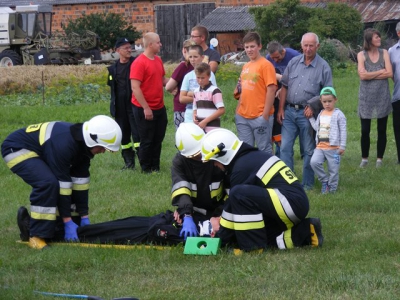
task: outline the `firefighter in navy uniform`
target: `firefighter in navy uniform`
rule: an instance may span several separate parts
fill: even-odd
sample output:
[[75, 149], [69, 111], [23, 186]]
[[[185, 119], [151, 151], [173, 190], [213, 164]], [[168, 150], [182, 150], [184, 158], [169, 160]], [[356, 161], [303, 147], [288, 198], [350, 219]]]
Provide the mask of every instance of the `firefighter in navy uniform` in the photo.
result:
[[319, 218], [306, 218], [309, 210], [309, 202], [307, 196], [298, 180], [292, 171], [277, 157], [261, 151], [239, 140], [235, 134], [226, 129], [215, 129], [207, 134], [202, 141], [202, 157], [204, 161], [214, 160], [216, 165], [227, 172], [229, 178], [230, 188], [229, 198], [226, 202], [220, 221], [220, 228], [217, 234], [224, 244], [231, 243], [237, 243], [240, 249], [246, 251], [275, 247], [286, 249], [308, 245], [321, 246], [323, 241], [321, 230], [321, 224]]
[[71, 220], [71, 207], [80, 215], [80, 226], [89, 225], [88, 193], [90, 176], [89, 170], [90, 161], [96, 154], [104, 153], [106, 149], [112, 151], [118, 151], [120, 146], [122, 133], [119, 126], [112, 118], [100, 115], [95, 117], [84, 123], [73, 124], [59, 121], [35, 124], [11, 133], [4, 141], [1, 148], [3, 158], [11, 171], [19, 176], [28, 184], [32, 186], [32, 191], [30, 195], [31, 211], [29, 246], [36, 249], [42, 249], [47, 246], [46, 240], [54, 236], [56, 224], [57, 207], [64, 224], [66, 241], [74, 241], [78, 239], [76, 230], [78, 225]]
[[119, 60], [107, 68], [109, 73], [107, 83], [110, 87], [111, 94], [110, 111], [111, 114], [119, 125], [122, 131], [121, 150], [122, 148], [121, 154], [124, 160], [125, 165], [122, 169], [135, 169], [135, 152], [139, 154], [140, 139], [132, 109], [132, 102], [131, 104], [132, 93], [130, 77], [130, 67], [135, 58], [131, 56], [132, 49], [130, 44], [133, 43], [126, 38], [121, 38], [117, 40], [115, 45], [116, 51], [120, 56]]
[[[173, 212], [169, 211], [151, 217], [143, 216], [134, 216], [102, 223], [95, 224], [78, 228], [78, 237], [81, 242], [91, 242], [122, 244], [156, 243], [165, 244], [177, 244], [185, 241], [188, 236], [196, 236], [200, 234], [210, 234], [210, 223], [209, 219], [214, 219], [220, 216], [226, 192], [223, 186], [224, 173], [211, 162], [205, 163], [201, 161], [200, 147], [202, 139], [205, 135], [204, 131], [198, 126], [193, 123], [181, 123], [176, 133], [176, 145], [179, 151], [173, 160], [172, 173], [172, 204], [177, 207], [177, 211]], [[18, 209], [21, 211], [18, 224], [21, 232], [21, 237], [29, 235], [27, 227], [30, 218], [25, 206]], [[51, 241], [61, 241], [64, 235], [63, 227], [57, 227], [55, 236]]]
[[196, 226], [193, 220], [193, 216], [203, 221], [215, 216], [220, 216], [227, 192], [224, 186], [224, 173], [211, 162], [207, 163], [202, 163], [200, 150], [201, 142], [205, 135], [204, 131], [198, 126], [193, 123], [181, 123], [176, 132], [175, 139], [176, 146], [180, 153], [177, 153], [173, 160], [171, 169], [172, 185], [171, 197], [173, 206], [177, 206], [177, 210], [175, 214], [177, 220], [183, 220], [183, 227], [181, 233], [185, 239], [189, 236], [197, 236], [198, 234]]

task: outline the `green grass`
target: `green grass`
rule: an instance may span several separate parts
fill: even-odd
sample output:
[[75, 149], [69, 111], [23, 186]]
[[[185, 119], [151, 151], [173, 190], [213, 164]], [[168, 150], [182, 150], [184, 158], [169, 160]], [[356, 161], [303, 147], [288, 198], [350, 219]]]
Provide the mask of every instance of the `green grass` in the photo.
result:
[[[260, 255], [248, 254], [237, 256], [223, 252], [216, 256], [185, 256], [181, 245], [167, 250], [143, 249], [127, 250], [105, 249], [93, 249], [63, 246], [54, 246], [48, 251], [39, 252], [17, 243], [19, 237], [16, 222], [16, 211], [20, 205], [29, 205], [30, 188], [18, 177], [9, 171], [4, 163], [0, 164], [0, 218], [1, 222], [0, 261], [0, 299], [52, 299], [48, 297], [33, 294], [34, 290], [59, 293], [95, 295], [108, 299], [125, 296], [134, 296], [141, 299], [398, 299], [400, 294], [400, 245], [398, 237], [400, 230], [400, 212], [398, 178], [400, 166], [396, 165], [396, 153], [390, 119], [388, 125], [388, 144], [383, 167], [375, 170], [373, 158], [376, 154], [376, 122], [373, 122], [370, 165], [365, 169], [359, 169], [360, 157], [360, 124], [357, 116], [358, 78], [355, 69], [334, 72], [334, 82], [339, 98], [338, 107], [344, 111], [348, 121], [348, 143], [341, 167], [339, 190], [335, 195], [319, 195], [320, 184], [316, 183], [315, 190], [308, 193], [310, 200], [310, 216], [321, 217], [325, 239], [324, 247], [318, 249], [304, 248], [287, 251], [272, 250]], [[171, 160], [176, 151], [174, 147], [174, 128], [172, 120], [172, 99], [168, 94], [166, 101], [170, 123], [163, 146], [161, 170], [159, 174], [143, 175], [138, 172], [119, 171], [123, 163], [120, 154], [107, 153], [96, 156], [92, 163], [90, 199], [91, 221], [95, 223], [135, 215], [153, 215], [170, 208], [170, 171]], [[83, 121], [97, 114], [108, 114], [108, 102], [101, 101], [91, 104], [59, 105], [53, 104], [26, 106], [14, 105], [8, 101], [0, 110], [0, 138], [1, 142], [11, 131], [29, 124], [50, 120]], [[219, 84], [223, 92], [227, 112], [223, 119], [223, 126], [235, 130], [233, 116], [236, 103], [232, 96], [237, 74], [225, 75], [221, 69], [217, 75], [222, 79]], [[295, 169], [301, 178], [301, 162], [297, 148], [295, 154]]]

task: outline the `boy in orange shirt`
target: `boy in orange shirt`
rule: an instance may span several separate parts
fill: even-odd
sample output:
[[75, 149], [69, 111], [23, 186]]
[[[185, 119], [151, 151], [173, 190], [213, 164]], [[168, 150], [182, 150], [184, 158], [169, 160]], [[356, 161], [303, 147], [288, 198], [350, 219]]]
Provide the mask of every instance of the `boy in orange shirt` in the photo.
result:
[[239, 139], [254, 147], [255, 143], [260, 150], [272, 154], [272, 138], [273, 116], [274, 110], [273, 105], [277, 88], [276, 74], [273, 65], [259, 53], [262, 48], [260, 35], [256, 32], [249, 32], [243, 39], [244, 47], [247, 55], [251, 60], [243, 66], [240, 78], [242, 88], [241, 93], [236, 111], [235, 121]]

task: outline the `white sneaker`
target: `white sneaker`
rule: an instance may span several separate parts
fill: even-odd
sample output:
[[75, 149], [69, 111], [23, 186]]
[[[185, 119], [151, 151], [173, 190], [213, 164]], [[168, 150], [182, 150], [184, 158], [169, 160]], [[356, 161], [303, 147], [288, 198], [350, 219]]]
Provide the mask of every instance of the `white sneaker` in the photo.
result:
[[382, 167], [382, 160], [378, 161], [376, 161], [376, 168], [378, 168]]
[[361, 168], [365, 168], [368, 164], [368, 161], [364, 161], [362, 160], [359, 167]]

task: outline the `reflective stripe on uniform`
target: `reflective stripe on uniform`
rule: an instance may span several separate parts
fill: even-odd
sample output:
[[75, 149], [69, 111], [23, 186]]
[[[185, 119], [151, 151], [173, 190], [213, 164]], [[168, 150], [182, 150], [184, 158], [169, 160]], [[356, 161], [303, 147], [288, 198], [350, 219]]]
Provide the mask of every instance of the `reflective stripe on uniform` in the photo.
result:
[[132, 148], [133, 144], [131, 143], [130, 143], [123, 145], [121, 143], [121, 149], [123, 150], [127, 149]]
[[191, 197], [197, 197], [197, 185], [186, 181], [181, 181], [173, 185], [172, 189], [172, 193], [171, 198], [172, 199], [180, 195], [186, 194], [187, 195]]
[[60, 195], [63, 195], [68, 196], [72, 194], [72, 188], [73, 184], [74, 183], [70, 182], [59, 181], [60, 187]]
[[46, 122], [41, 125], [40, 130], [39, 137], [39, 141], [40, 145], [43, 145], [51, 136], [52, 131], [54, 126], [56, 122]]
[[135, 149], [139, 148], [140, 146], [140, 142], [136, 142], [133, 144]]
[[36, 157], [38, 157], [40, 156], [36, 153], [32, 151], [25, 149], [21, 149], [21, 150], [11, 153], [5, 156], [4, 159], [7, 165], [10, 169], [19, 163], [28, 159]]
[[218, 202], [219, 201], [221, 200], [221, 197], [223, 193], [223, 186], [221, 182], [214, 182], [210, 184], [211, 194], [211, 198], [216, 198]]
[[295, 248], [291, 237], [292, 230], [290, 229], [283, 232], [282, 233], [282, 234], [276, 237], [276, 241], [278, 248], [282, 250]]
[[72, 190], [81, 191], [87, 190], [89, 189], [89, 185], [90, 179], [89, 177], [77, 178], [79, 177], [72, 177]]
[[221, 216], [220, 225], [226, 228], [234, 230], [248, 230], [261, 229], [265, 227], [265, 226], [262, 214], [246, 215], [238, 215], [230, 213], [223, 211]]
[[270, 180], [271, 180], [273, 176], [277, 174], [279, 170], [280, 170], [286, 166], [283, 161], [281, 161], [278, 157], [274, 156], [273, 156], [267, 160], [262, 166], [257, 173], [256, 176], [261, 179], [264, 184], [267, 185]]
[[288, 229], [292, 227], [296, 224], [300, 222], [300, 220], [295, 214], [291, 206], [286, 197], [282, 194], [280, 192], [278, 189], [267, 189], [275, 209], [279, 217], [286, 225]]
[[193, 211], [200, 213], [203, 215], [207, 215], [207, 210], [202, 208], [194, 207], [193, 206]]
[[33, 219], [40, 220], [44, 220], [55, 221], [56, 219], [56, 207], [49, 207], [35, 206], [31, 205], [31, 216]]

